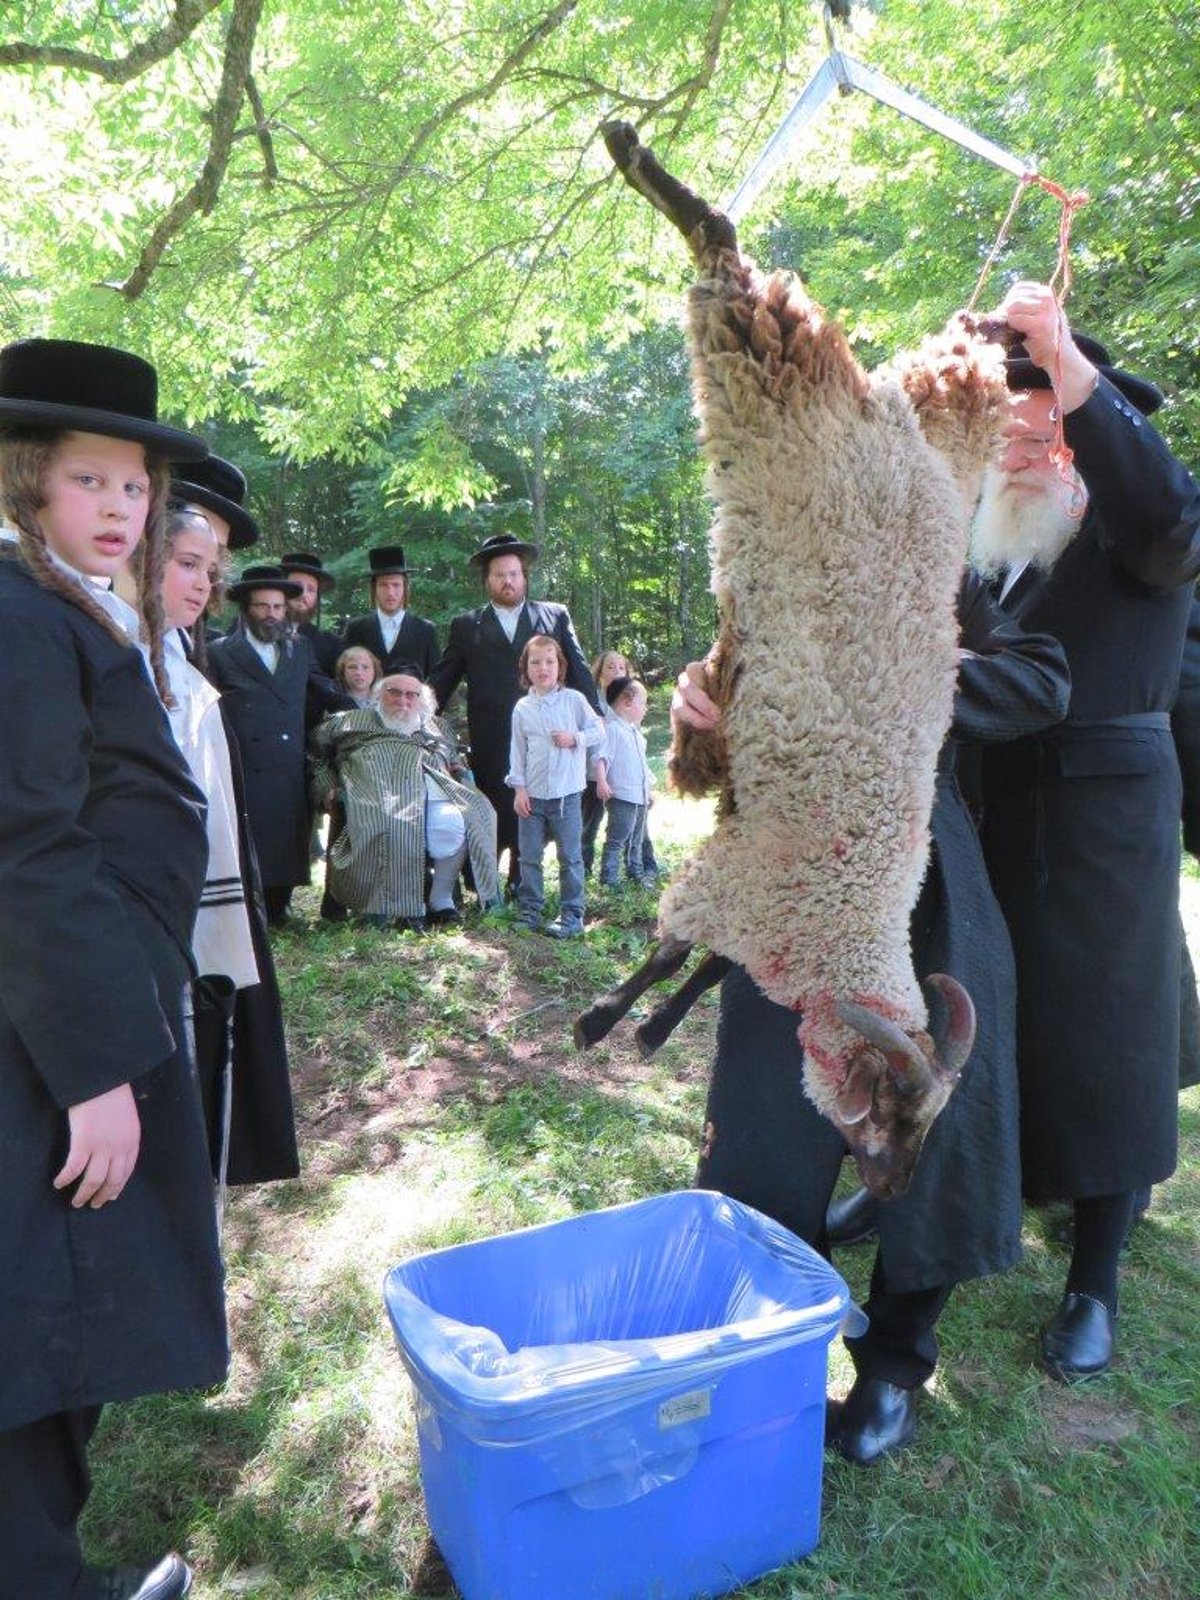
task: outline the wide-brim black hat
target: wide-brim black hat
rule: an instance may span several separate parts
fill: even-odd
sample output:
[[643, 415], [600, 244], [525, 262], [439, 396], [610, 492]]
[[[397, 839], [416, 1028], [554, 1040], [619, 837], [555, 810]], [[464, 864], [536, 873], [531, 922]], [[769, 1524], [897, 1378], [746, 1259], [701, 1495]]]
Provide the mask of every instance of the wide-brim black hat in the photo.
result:
[[502, 533], [489, 536], [469, 559], [471, 565], [483, 568], [497, 556], [516, 555], [525, 559], [531, 564], [536, 563], [540, 555], [540, 546], [521, 540], [511, 533]]
[[117, 348], [78, 341], [34, 338], [18, 341], [0, 349], [0, 424], [86, 432], [132, 441], [169, 460], [202, 461], [208, 454], [208, 445], [202, 438], [157, 421], [157, 375], [153, 366], [136, 355]]
[[303, 592], [300, 585], [286, 578], [281, 567], [274, 565], [259, 565], [246, 568], [240, 575], [237, 581], [227, 586], [226, 595], [236, 601], [256, 590], [272, 589], [282, 592], [286, 598], [295, 598]]
[[[1108, 350], [1098, 340], [1072, 329], [1071, 338], [1081, 352], [1143, 415], [1148, 416], [1161, 406], [1164, 397], [1156, 385], [1113, 365]], [[1052, 387], [1051, 375], [1032, 361], [1023, 342], [1018, 341], [1010, 347], [1005, 362], [1008, 387], [1013, 390], [1048, 389]]]
[[247, 489], [246, 477], [233, 463], [213, 455], [201, 463], [172, 475], [171, 492], [174, 497], [200, 506], [217, 514], [229, 525], [228, 547], [234, 550], [250, 547], [258, 541], [260, 532], [257, 522], [244, 506]]
[[330, 591], [336, 587], [336, 579], [333, 574], [325, 570], [320, 557], [312, 552], [291, 552], [280, 557], [279, 566], [285, 573], [300, 572], [315, 578], [322, 593]]
[[379, 547], [368, 550], [369, 576], [372, 580], [378, 577], [397, 575], [408, 575], [411, 569], [406, 566], [403, 547]]

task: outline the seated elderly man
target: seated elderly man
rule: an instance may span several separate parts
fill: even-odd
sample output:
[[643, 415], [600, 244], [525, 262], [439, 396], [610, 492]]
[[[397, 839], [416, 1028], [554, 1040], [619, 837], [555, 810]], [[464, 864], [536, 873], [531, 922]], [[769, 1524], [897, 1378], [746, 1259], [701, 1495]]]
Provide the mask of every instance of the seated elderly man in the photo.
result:
[[[420, 933], [429, 924], [460, 921], [453, 895], [459, 873], [468, 857], [476, 891], [484, 907], [498, 900], [495, 812], [485, 796], [461, 780], [468, 775], [451, 731], [434, 716], [434, 698], [415, 668], [405, 668], [382, 679], [374, 686], [372, 707], [334, 713], [310, 735], [311, 789], [315, 804], [331, 811], [342, 826], [330, 839], [329, 887], [338, 904], [378, 925], [396, 924]], [[432, 880], [426, 907], [427, 861], [432, 864]]]

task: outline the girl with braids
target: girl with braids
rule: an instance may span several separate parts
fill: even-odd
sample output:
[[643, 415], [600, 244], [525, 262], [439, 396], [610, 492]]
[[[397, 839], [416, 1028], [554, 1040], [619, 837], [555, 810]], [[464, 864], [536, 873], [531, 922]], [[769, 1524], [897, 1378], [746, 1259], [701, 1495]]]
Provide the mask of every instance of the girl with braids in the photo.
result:
[[155, 370], [122, 350], [58, 340], [28, 340], [0, 350], [0, 512], [17, 531], [17, 554], [0, 566], [0, 1244], [0, 1600], [170, 1600], [187, 1592], [192, 1576], [181, 1558], [103, 1570], [84, 1563], [76, 1527], [89, 1491], [87, 1448], [105, 1403], [161, 1390], [210, 1386], [224, 1378], [228, 1353], [212, 1182], [196, 1078], [186, 1046], [184, 992], [192, 972], [191, 937], [207, 859], [203, 798], [190, 777], [140, 653], [128, 637], [131, 611], [111, 593], [111, 580], [140, 544], [145, 645], [163, 701], [172, 698], [164, 667], [160, 590], [167, 459], [203, 458], [204, 442], [158, 423]]

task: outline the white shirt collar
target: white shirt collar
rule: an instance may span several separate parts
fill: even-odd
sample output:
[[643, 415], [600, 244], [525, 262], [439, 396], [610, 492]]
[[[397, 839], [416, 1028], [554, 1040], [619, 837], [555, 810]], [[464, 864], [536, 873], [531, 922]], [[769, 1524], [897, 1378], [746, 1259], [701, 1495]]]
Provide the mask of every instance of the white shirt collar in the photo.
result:
[[136, 610], [114, 592], [111, 579], [93, 576], [80, 572], [47, 547], [46, 552], [52, 563], [81, 585], [122, 630], [133, 644], [139, 644], [141, 631], [140, 619]]

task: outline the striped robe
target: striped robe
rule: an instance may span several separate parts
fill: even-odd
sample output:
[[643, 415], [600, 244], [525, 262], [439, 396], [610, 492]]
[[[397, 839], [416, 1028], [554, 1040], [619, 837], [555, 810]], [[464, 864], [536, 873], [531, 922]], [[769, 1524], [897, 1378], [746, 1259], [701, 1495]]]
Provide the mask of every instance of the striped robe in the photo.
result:
[[339, 712], [327, 718], [310, 734], [311, 793], [319, 806], [333, 790], [343, 810], [346, 824], [330, 845], [330, 890], [340, 904], [359, 914], [399, 919], [425, 916], [425, 830], [427, 779], [438, 795], [454, 804], [463, 816], [473, 881], [482, 905], [498, 901], [495, 812], [483, 793], [450, 777], [451, 764], [458, 761], [457, 745], [447, 726], [430, 718], [411, 736], [388, 729], [374, 709]]

